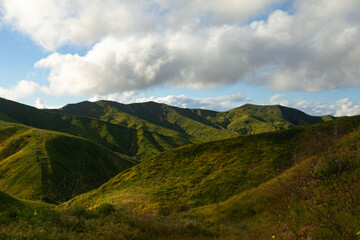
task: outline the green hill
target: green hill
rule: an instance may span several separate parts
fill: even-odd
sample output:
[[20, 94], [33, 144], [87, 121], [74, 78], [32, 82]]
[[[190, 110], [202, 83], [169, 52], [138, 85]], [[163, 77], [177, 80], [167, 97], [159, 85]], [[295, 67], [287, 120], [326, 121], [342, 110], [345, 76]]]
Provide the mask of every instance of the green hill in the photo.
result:
[[[338, 138], [333, 144], [319, 155], [309, 157], [272, 179], [252, 189], [236, 195], [224, 201], [193, 209], [189, 215], [196, 216], [204, 220], [229, 224], [242, 227], [240, 238], [246, 238], [250, 234], [256, 239], [265, 239], [275, 235], [277, 239], [358, 239], [359, 232], [360, 194], [359, 184], [360, 180], [360, 133], [359, 126], [354, 126], [353, 131]], [[318, 146], [334, 136], [320, 134], [316, 140]], [[360, 117], [356, 117], [357, 121], [360, 122]], [[339, 129], [335, 126], [334, 130]]]
[[91, 206], [99, 203], [108, 202], [121, 205], [129, 205], [140, 211], [151, 211], [166, 214], [173, 212], [185, 211], [192, 208], [220, 202], [254, 188], [278, 176], [299, 162], [312, 156], [316, 156], [325, 151], [341, 136], [350, 132], [359, 126], [359, 117], [345, 118], [306, 127], [298, 127], [283, 131], [244, 136], [218, 141], [196, 144], [165, 152], [154, 158], [146, 161], [120, 174], [99, 188], [88, 193], [75, 198], [71, 203], [77, 205], [86, 202]]
[[302, 126], [331, 120], [334, 118], [330, 116], [316, 117], [308, 115], [296, 109], [285, 107], [278, 105], [266, 105], [262, 106], [247, 104], [226, 112], [218, 113], [213, 121], [219, 124], [223, 127], [231, 131], [242, 135], [247, 134], [252, 134], [287, 129], [296, 126]]
[[314, 117], [306, 114], [298, 110], [277, 105], [265, 106], [253, 105], [247, 104], [229, 111], [224, 112], [220, 112], [198, 109], [185, 109], [152, 102], [128, 104], [124, 104], [108, 101], [90, 102], [86, 101], [75, 104], [70, 104], [58, 110], [50, 110], [53, 112], [59, 112], [69, 114], [94, 118], [122, 126], [154, 132], [168, 136], [176, 136], [185, 138], [194, 143], [215, 140], [224, 139], [235, 136], [273, 131], [311, 124], [334, 119], [330, 116], [320, 117]]
[[127, 104], [127, 105], [115, 102], [107, 101], [99, 101], [94, 103], [88, 101], [80, 103], [67, 105], [58, 111], [69, 114], [91, 117], [118, 125], [160, 133], [169, 136], [181, 136], [188, 139], [192, 142], [200, 142], [237, 136], [237, 134], [226, 130], [220, 126], [209, 121], [206, 117], [215, 117], [218, 112], [198, 109], [184, 109], [153, 102]]
[[50, 202], [59, 202], [67, 200], [78, 194], [91, 190], [102, 184], [120, 172], [134, 165], [135, 164], [120, 157], [104, 147], [89, 141], [85, 139], [66, 134], [32, 128], [22, 125], [0, 121], [0, 190], [13, 196], [26, 199], [39, 200]]
[[141, 129], [137, 130], [132, 128], [125, 127], [90, 118], [64, 114], [52, 113], [0, 98], [0, 120], [19, 123], [38, 128], [62, 132], [86, 138], [94, 142], [98, 143], [115, 151], [132, 157], [136, 157], [140, 159], [147, 158], [154, 156], [165, 150], [185, 145], [191, 143], [188, 139], [175, 134], [168, 136], [162, 134]]

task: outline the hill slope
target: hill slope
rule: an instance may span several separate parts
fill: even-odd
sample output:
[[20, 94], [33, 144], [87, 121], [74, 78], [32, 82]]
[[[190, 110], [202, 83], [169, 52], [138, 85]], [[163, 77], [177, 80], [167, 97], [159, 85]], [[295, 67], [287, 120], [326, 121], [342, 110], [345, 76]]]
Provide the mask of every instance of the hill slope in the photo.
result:
[[78, 194], [88, 191], [102, 184], [120, 172], [134, 165], [134, 164], [121, 158], [117, 155], [103, 147], [85, 139], [61, 133], [32, 128], [22, 125], [0, 121], [0, 190], [14, 196], [27, 199], [42, 200], [49, 202], [60, 202], [73, 197]]
[[237, 136], [237, 134], [226, 130], [220, 126], [208, 120], [207, 117], [215, 117], [218, 112], [198, 109], [184, 109], [153, 102], [126, 104], [108, 101], [100, 101], [93, 103], [88, 101], [75, 104], [70, 104], [58, 110], [58, 112], [95, 118], [115, 124], [138, 129], [143, 129], [171, 136], [174, 135], [181, 135], [193, 142], [200, 142]]
[[344, 118], [329, 122], [306, 127], [300, 127], [282, 131], [237, 137], [230, 139], [193, 145], [166, 152], [152, 159], [146, 161], [125, 172], [120, 174], [99, 188], [76, 198], [70, 203], [76, 205], [87, 201], [90, 205], [108, 202], [123, 205], [132, 205], [136, 209], [142, 211], [153, 211], [162, 213], [184, 211], [195, 207], [223, 201], [233, 196], [238, 195], [272, 179], [292, 167], [296, 163], [312, 156], [316, 156], [327, 149], [341, 136], [352, 131], [359, 126], [359, 117]]
[[124, 104], [108, 101], [100, 101], [93, 103], [88, 101], [80, 103], [67, 105], [61, 109], [52, 111], [89, 117], [98, 119], [119, 125], [139, 129], [143, 129], [167, 135], [173, 135], [174, 131], [186, 136], [193, 142], [199, 142], [222, 139], [241, 135], [259, 133], [285, 129], [296, 126], [301, 126], [321, 122], [332, 119], [330, 116], [324, 117], [314, 117], [306, 114], [298, 110], [277, 105], [265, 106], [253, 105], [247, 104], [229, 111], [224, 112], [220, 112], [198, 109], [186, 109], [175, 107], [153, 102], [128, 104]]
[[38, 128], [62, 132], [86, 138], [92, 141], [103, 145], [114, 151], [130, 156], [135, 156], [141, 159], [154, 156], [165, 150], [189, 144], [189, 140], [177, 134], [169, 136], [163, 135], [158, 133], [140, 129], [139, 131], [135, 129], [112, 124], [94, 119], [72, 115], [52, 113], [0, 98], [0, 120], [19, 123]]
[[212, 121], [216, 122], [225, 128], [231, 131], [242, 135], [247, 134], [253, 134], [286, 129], [297, 126], [302, 126], [331, 120], [334, 118], [330, 116], [317, 117], [311, 116], [299, 110], [278, 105], [265, 105], [261, 106], [255, 105], [247, 104], [226, 112], [218, 113]]
[[0, 191], [0, 214], [1, 212], [1, 211], [18, 206], [24, 206], [24, 204], [20, 201]]

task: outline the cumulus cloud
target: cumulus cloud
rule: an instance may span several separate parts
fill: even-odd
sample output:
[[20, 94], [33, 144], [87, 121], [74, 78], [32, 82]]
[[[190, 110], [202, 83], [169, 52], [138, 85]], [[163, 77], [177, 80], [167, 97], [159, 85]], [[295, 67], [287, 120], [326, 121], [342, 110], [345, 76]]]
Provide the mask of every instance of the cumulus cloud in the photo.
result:
[[188, 97], [184, 95], [171, 95], [157, 98], [152, 96], [151, 97], [141, 96], [137, 96], [135, 92], [131, 91], [129, 92], [125, 92], [121, 94], [117, 93], [116, 94], [102, 95], [96, 95], [89, 100], [91, 101], [106, 100], [115, 101], [123, 103], [136, 103], [152, 101], [160, 103], [164, 103], [173, 106], [184, 108], [197, 108], [215, 110], [221, 111], [228, 110], [235, 107], [239, 106], [241, 102], [248, 101], [251, 99], [243, 97], [241, 91], [227, 96], [223, 96], [203, 98], [196, 98]]
[[1, 97], [12, 100], [16, 100], [27, 97], [34, 94], [37, 91], [41, 89], [41, 88], [37, 83], [25, 80], [22, 80], [17, 83], [17, 85], [11, 88], [4, 88], [0, 87], [0, 97]]
[[276, 94], [269, 98], [269, 104], [277, 104], [281, 105], [295, 108], [303, 111], [309, 114], [314, 115], [320, 116], [325, 115], [330, 115], [338, 117], [343, 116], [349, 116], [360, 115], [360, 103], [354, 103], [348, 98], [340, 99], [332, 103], [318, 102], [311, 102], [304, 99], [296, 99], [291, 101], [286, 99], [285, 94]]
[[[65, 44], [94, 44], [85, 55], [53, 53], [36, 63], [36, 68], [50, 68], [48, 93], [58, 95], [83, 95], [96, 94], [105, 95], [109, 93], [139, 90], [161, 85], [186, 88], [206, 88], [232, 84], [241, 81], [251, 84], [264, 85], [275, 91], [297, 90], [314, 92], [329, 89], [360, 86], [360, 1], [356, 0], [287, 0], [259, 0], [249, 1], [213, 0], [175, 1], [155, 0], [123, 1], [115, 0], [96, 1], [92, 0], [69, 0], [59, 1], [37, 0], [25, 3], [20, 0], [0, 0], [1, 5], [2, 21], [27, 34], [45, 49], [52, 50]], [[293, 2], [292, 12], [274, 9], [276, 3]], [[265, 19], [256, 18], [263, 13], [268, 14]]]

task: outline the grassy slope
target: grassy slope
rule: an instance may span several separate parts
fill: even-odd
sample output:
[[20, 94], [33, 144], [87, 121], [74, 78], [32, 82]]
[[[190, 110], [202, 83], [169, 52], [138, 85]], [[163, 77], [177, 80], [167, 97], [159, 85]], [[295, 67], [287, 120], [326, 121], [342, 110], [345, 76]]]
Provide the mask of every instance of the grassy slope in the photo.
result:
[[23, 206], [24, 204], [20, 201], [6, 194], [5, 193], [0, 191], [0, 212], [1, 212], [5, 210], [10, 208], [11, 207]]
[[184, 109], [170, 106], [163, 104], [152, 102], [129, 104], [125, 105], [120, 103], [107, 101], [99, 101], [95, 103], [85, 102], [74, 104], [70, 104], [59, 110], [61, 112], [100, 119], [111, 123], [138, 129], [143, 129], [163, 134], [169, 136], [180, 136], [188, 138], [193, 142], [197, 142], [227, 138], [238, 135], [229, 131], [225, 131], [222, 127], [207, 120], [209, 116], [215, 117], [218, 112], [196, 109]]
[[296, 109], [276, 105], [262, 106], [247, 104], [226, 112], [219, 113], [213, 121], [218, 123], [225, 128], [240, 134], [253, 134], [285, 129], [296, 126], [303, 126], [333, 119], [330, 116], [316, 117], [308, 115]]
[[17, 197], [28, 199], [43, 200], [53, 202], [63, 201], [73, 197], [78, 194], [88, 191], [100, 185], [123, 170], [132, 166], [135, 164], [121, 158], [117, 155], [105, 148], [89, 141], [85, 139], [65, 134], [32, 128], [22, 125], [4, 122], [0, 121], [0, 190]]
[[62, 114], [51, 113], [11, 101], [0, 98], [0, 120], [14, 122], [18, 122], [30, 126], [38, 128], [62, 132], [86, 138], [92, 141], [103, 145], [114, 151], [122, 153], [131, 156], [136, 156], [141, 159], [150, 157], [156, 155], [165, 150], [184, 145], [189, 144], [189, 140], [183, 137], [173, 136], [167, 136], [157, 133], [151, 132], [144, 130], [138, 130], [84, 117]]
[[250, 235], [256, 239], [270, 239], [272, 235], [279, 239], [358, 239], [360, 219], [360, 190], [359, 186], [360, 180], [360, 129], [355, 127], [353, 132], [344, 136], [326, 151], [319, 155], [308, 158], [275, 178], [248, 191], [232, 197], [225, 201], [193, 209], [189, 214], [203, 219], [235, 225], [242, 229], [238, 236], [247, 239]]
[[71, 203], [77, 205], [86, 202], [91, 206], [103, 202], [130, 205], [141, 211], [156, 211], [165, 214], [175, 211], [184, 211], [199, 206], [220, 202], [255, 188], [281, 174], [293, 166], [298, 161], [317, 155], [328, 148], [337, 138], [359, 126], [359, 117], [344, 118], [329, 122], [306, 127], [301, 127], [283, 131], [238, 137], [226, 140], [197, 144], [166, 152], [150, 160], [146, 161], [127, 171], [120, 174], [99, 188], [93, 191], [75, 198]]
[[152, 102], [131, 104], [126, 105], [115, 102], [105, 101], [99, 101], [94, 103], [88, 102], [84, 102], [76, 104], [70, 104], [59, 110], [54, 111], [90, 117], [116, 124], [137, 129], [144, 129], [170, 136], [174, 135], [187, 136], [192, 142], [201, 142], [205, 141], [223, 139], [240, 135], [268, 132], [272, 131], [321, 122], [332, 118], [328, 116], [327, 118], [317, 117], [310, 116], [298, 110], [280, 106], [260, 106], [248, 104], [226, 112], [218, 112], [199, 109], [185, 109]]

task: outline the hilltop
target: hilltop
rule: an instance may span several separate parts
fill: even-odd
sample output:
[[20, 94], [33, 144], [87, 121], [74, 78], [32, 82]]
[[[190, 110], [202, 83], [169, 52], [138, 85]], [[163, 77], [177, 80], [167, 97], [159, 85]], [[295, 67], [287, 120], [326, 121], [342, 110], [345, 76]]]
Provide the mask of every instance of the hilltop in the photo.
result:
[[194, 109], [180, 108], [160, 103], [151, 102], [127, 104], [122, 104], [117, 102], [107, 101], [90, 102], [87, 101], [75, 104], [69, 104], [58, 110], [51, 110], [54, 112], [59, 112], [69, 114], [94, 118], [115, 124], [128, 127], [153, 131], [169, 135], [170, 131], [174, 131], [187, 135], [192, 142], [199, 142], [222, 139], [241, 135], [259, 133], [285, 129], [296, 126], [301, 126], [330, 120], [334, 119], [330, 116], [318, 117], [311, 116], [296, 109], [285, 107], [278, 105], [255, 105], [247, 104], [231, 110], [223, 112], [219, 112], [202, 109]]

